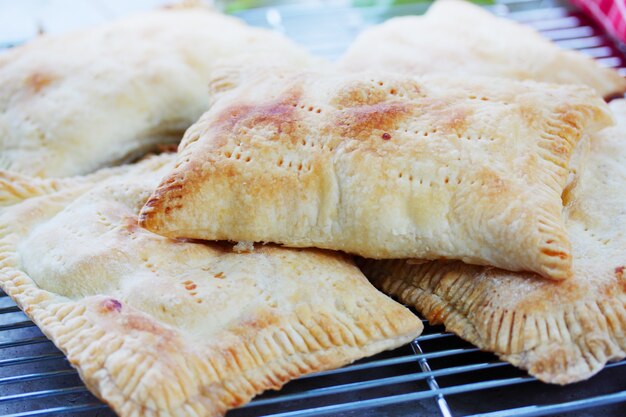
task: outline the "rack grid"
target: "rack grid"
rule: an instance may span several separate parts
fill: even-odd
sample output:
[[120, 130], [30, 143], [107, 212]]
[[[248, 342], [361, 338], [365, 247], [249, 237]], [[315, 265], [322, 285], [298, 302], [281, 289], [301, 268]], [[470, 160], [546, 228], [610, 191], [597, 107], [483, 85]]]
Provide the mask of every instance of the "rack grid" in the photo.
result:
[[[228, 417], [270, 416], [274, 417], [353, 416], [531, 417], [545, 415], [575, 417], [597, 416], [614, 417], [626, 415], [626, 360], [612, 363], [591, 380], [564, 387], [546, 385], [489, 353], [483, 352], [438, 326], [431, 326], [425, 322], [425, 333], [408, 345], [391, 352], [386, 352], [340, 369], [309, 375], [287, 384], [281, 391], [265, 393], [246, 406], [228, 413]], [[0, 291], [0, 417], [46, 416], [84, 416], [113, 417], [115, 413], [88, 392], [64, 356], [19, 309], [7, 295]], [[238, 14], [250, 24], [280, 30], [318, 55], [335, 58], [341, 54], [361, 29], [397, 15], [424, 13], [425, 4], [385, 7], [354, 8], [331, 2], [323, 6], [298, 3], [253, 9]], [[534, 27], [562, 47], [579, 50], [626, 75], [626, 63], [621, 47], [612, 41], [586, 17], [559, 1], [511, 0], [498, 2], [489, 8], [495, 13]]]

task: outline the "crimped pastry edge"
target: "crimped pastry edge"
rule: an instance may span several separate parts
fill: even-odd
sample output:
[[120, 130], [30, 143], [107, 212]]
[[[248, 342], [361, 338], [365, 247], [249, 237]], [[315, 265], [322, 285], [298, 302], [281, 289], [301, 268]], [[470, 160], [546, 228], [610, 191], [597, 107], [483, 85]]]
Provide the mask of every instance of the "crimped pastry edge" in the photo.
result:
[[[412, 266], [409, 261], [380, 261], [361, 259], [357, 263], [375, 286], [384, 292], [413, 307], [433, 325], [444, 324], [447, 330], [452, 332], [483, 350], [492, 352], [502, 359], [524, 370], [544, 382], [563, 385], [587, 379], [599, 372], [608, 362], [623, 359], [626, 355], [626, 295], [623, 288], [619, 288], [616, 295], [606, 302], [595, 299], [576, 300], [568, 305], [559, 305], [556, 314], [545, 314], [541, 311], [516, 310], [496, 307], [490, 304], [489, 293], [472, 279], [463, 279], [461, 268], [481, 269], [456, 262], [429, 262]], [[465, 281], [462, 285], [455, 287], [453, 282], [441, 282], [445, 280]], [[471, 300], [470, 307], [462, 300]]]
[[[129, 361], [127, 355], [117, 355], [127, 342], [128, 335], [105, 331], [85, 317], [85, 313], [99, 309], [108, 297], [100, 296], [87, 297], [80, 302], [72, 301], [41, 289], [20, 267], [19, 256], [16, 251], [18, 240], [12, 224], [0, 219], [0, 286], [67, 357], [91, 392], [108, 404], [121, 416], [221, 416], [229, 409], [245, 404], [254, 396], [267, 389], [277, 389], [293, 378], [309, 373], [338, 367], [363, 357], [407, 343], [421, 332], [422, 326], [418, 318], [398, 322], [378, 311], [363, 308], [360, 315], [347, 322], [316, 311], [313, 306], [292, 316], [285, 327], [275, 326], [256, 335], [252, 342], [229, 348], [227, 354], [214, 364], [207, 358], [184, 351], [165, 354], [167, 361], [178, 364], [173, 370], [176, 380], [169, 379], [166, 375], [146, 381], [140, 375], [133, 388], [149, 395], [138, 400], [114, 382], [115, 372], [147, 373], [151, 367], [146, 367], [147, 359], [136, 363]], [[53, 179], [27, 188], [27, 177], [22, 177], [25, 192], [14, 194], [29, 198], [55, 192], [60, 188], [66, 188], [69, 193], [84, 189], [103, 178], [95, 175], [92, 180], [58, 183]], [[288, 336], [290, 332], [304, 339], [307, 347], [319, 345], [317, 349], [301, 352]], [[200, 385], [193, 378], [208, 370], [206, 376], [216, 375], [220, 377], [206, 385]], [[258, 352], [273, 352], [273, 360], [258, 361]], [[360, 343], [356, 334], [364, 332], [373, 342]], [[321, 331], [328, 336], [327, 341], [320, 342], [317, 332]], [[164, 331], [176, 331], [162, 324]], [[199, 394], [186, 396], [195, 389]], [[324, 320], [317, 320], [319, 314]]]

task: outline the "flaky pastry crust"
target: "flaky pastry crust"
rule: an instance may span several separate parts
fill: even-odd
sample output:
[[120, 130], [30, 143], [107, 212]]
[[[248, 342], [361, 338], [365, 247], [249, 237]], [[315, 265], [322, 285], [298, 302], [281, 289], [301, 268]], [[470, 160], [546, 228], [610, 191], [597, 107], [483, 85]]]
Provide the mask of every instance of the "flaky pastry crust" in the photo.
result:
[[234, 253], [231, 245], [174, 240], [155, 235], [137, 226], [137, 213], [160, 178], [174, 161], [166, 154], [127, 168], [127, 172], [90, 183], [57, 184], [58, 191], [35, 186], [22, 202], [0, 209], [0, 286], [66, 355], [89, 389], [108, 404], [122, 417], [221, 416], [229, 409], [244, 404], [261, 391], [280, 388], [285, 382], [307, 373], [338, 367], [363, 357], [407, 343], [422, 331], [422, 322], [407, 309], [377, 291], [345, 256], [317, 250], [290, 250], [263, 245], [246, 254]]
[[478, 75], [566, 84], [584, 84], [594, 89], [602, 96], [609, 97], [626, 91], [626, 80], [615, 70], [604, 67], [591, 58], [577, 51], [567, 51], [552, 43], [527, 25], [523, 25], [506, 18], [499, 18], [468, 1], [458, 0], [437, 0], [424, 16], [409, 16], [394, 18], [365, 30], [356, 39], [338, 63], [339, 67], [348, 71], [376, 70], [395, 71], [412, 75], [435, 73], [457, 76]]
[[311, 64], [313, 58], [279, 33], [247, 26], [239, 20], [199, 6], [190, 6], [158, 10], [137, 15], [78, 32], [61, 35], [44, 35], [22, 46], [13, 48], [0, 56], [0, 168], [42, 177], [64, 177], [92, 172], [102, 167], [127, 161], [144, 154], [158, 144], [179, 142], [185, 130], [209, 107], [210, 99], [207, 86], [211, 73], [217, 64], [234, 57], [248, 66], [252, 63], [277, 62], [298, 67]]
[[163, 179], [141, 213], [142, 226], [165, 236], [218, 240], [274, 242], [293, 247], [322, 247], [375, 258], [459, 259], [469, 263], [495, 265], [512, 270], [530, 270], [552, 279], [568, 278], [571, 266], [570, 247], [562, 221], [561, 195], [569, 174], [569, 158], [580, 139], [612, 122], [606, 104], [588, 88], [486, 78], [412, 77], [382, 73], [337, 74], [312, 72], [292, 72], [273, 69], [238, 78], [239, 87], [222, 91], [213, 107], [185, 133], [175, 168]]
[[488, 350], [546, 382], [564, 384], [586, 379], [601, 370], [608, 361], [617, 360], [626, 357], [626, 202], [624, 192], [626, 182], [626, 101], [621, 100], [610, 103], [618, 121], [618, 126], [607, 129], [593, 138], [590, 154], [584, 170], [578, 172], [572, 186], [564, 195], [569, 235], [573, 245], [573, 278], [563, 282], [549, 282], [531, 274], [512, 273], [494, 268], [469, 266], [460, 263], [432, 262], [416, 265], [406, 261], [359, 261], [361, 268], [380, 289], [414, 307], [433, 323], [442, 323], [450, 330], [483, 349]]

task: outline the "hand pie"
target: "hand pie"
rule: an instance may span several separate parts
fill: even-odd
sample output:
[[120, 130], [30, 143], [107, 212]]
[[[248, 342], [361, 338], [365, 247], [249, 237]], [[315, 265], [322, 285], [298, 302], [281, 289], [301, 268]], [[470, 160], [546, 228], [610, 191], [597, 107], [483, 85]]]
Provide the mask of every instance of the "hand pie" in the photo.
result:
[[578, 52], [563, 50], [540, 35], [531, 28], [503, 18], [499, 18], [477, 6], [465, 1], [453, 0], [437, 0], [423, 17], [412, 16], [395, 18], [366, 30], [360, 34], [339, 62], [339, 66], [350, 71], [377, 70], [396, 71], [412, 75], [432, 73], [444, 73], [454, 75], [482, 75], [567, 84], [584, 84], [592, 88], [605, 97], [626, 91], [626, 80], [615, 71], [601, 66], [592, 59]]
[[242, 78], [239, 88], [223, 91], [214, 106], [186, 133], [179, 150], [178, 164], [163, 180], [142, 211], [141, 222], [148, 229], [165, 236], [217, 240], [274, 242], [293, 247], [317, 247], [344, 251], [370, 258], [460, 259], [469, 263], [495, 265], [512, 270], [529, 270], [557, 280], [568, 277], [571, 264], [569, 245], [562, 222], [561, 195], [568, 176], [568, 163], [574, 147], [583, 136], [611, 122], [606, 104], [588, 88], [484, 78], [458, 80], [434, 76], [418, 78], [385, 74], [333, 74], [257, 71], [256, 75]]
[[0, 207], [9, 206], [20, 202], [26, 199], [41, 195], [51, 194], [69, 187], [75, 188], [82, 187], [90, 187], [95, 183], [102, 181], [109, 178], [134, 172], [135, 169], [150, 169], [154, 170], [163, 165], [173, 157], [165, 154], [161, 156], [152, 155], [145, 158], [143, 162], [139, 164], [126, 164], [114, 167], [101, 169], [89, 175], [60, 178], [39, 178], [4, 170], [0, 170]]
[[141, 155], [159, 143], [179, 141], [184, 131], [208, 108], [209, 98], [207, 87], [209, 75], [216, 63], [234, 56], [246, 56], [249, 62], [271, 61], [296, 66], [308, 65], [313, 58], [279, 34], [247, 26], [235, 18], [225, 16], [205, 8], [192, 6], [160, 10], [139, 15], [80, 32], [57, 36], [43, 36], [23, 46], [15, 48], [0, 56], [0, 168], [43, 177], [60, 177], [82, 174]]
[[458, 262], [433, 262], [417, 265], [404, 261], [360, 261], [363, 271], [384, 291], [415, 307], [433, 323], [443, 323], [447, 328], [481, 348], [495, 352], [504, 359], [546, 382], [564, 384], [586, 379], [599, 371], [609, 361], [624, 358], [626, 353], [626, 197], [623, 191], [626, 185], [626, 103], [622, 100], [610, 103], [618, 119], [618, 126], [604, 131], [595, 137], [586, 167], [578, 176], [572, 189], [565, 194], [568, 229], [573, 247], [574, 276], [565, 282], [550, 282], [529, 274], [513, 273], [497, 269], [465, 265]]
[[260, 245], [249, 253], [237, 254], [227, 245], [176, 241], [153, 234], [137, 226], [137, 212], [164, 171], [156, 169], [166, 156], [144, 162], [123, 175], [117, 175], [90, 187], [64, 187], [62, 191], [31, 198], [2, 210], [0, 217], [0, 285], [66, 354], [90, 390], [112, 406], [120, 416], [217, 416], [250, 400], [254, 395], [307, 373], [340, 366], [369, 355], [407, 343], [421, 333], [422, 322], [407, 309], [377, 291], [345, 256], [317, 250], [292, 250]]

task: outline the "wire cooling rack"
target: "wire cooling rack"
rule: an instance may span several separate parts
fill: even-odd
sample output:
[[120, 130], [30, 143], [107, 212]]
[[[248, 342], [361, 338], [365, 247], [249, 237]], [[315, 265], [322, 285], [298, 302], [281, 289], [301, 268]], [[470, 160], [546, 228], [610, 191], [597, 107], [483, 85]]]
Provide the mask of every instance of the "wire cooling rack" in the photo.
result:
[[[626, 417], [626, 361], [611, 363], [598, 375], [587, 381], [563, 387], [547, 385], [448, 333], [441, 326], [433, 327], [425, 323], [424, 334], [407, 346], [366, 359], [341, 369], [310, 375], [287, 384], [281, 391], [265, 393], [245, 407], [229, 412], [228, 417], [385, 416], [501, 417], [510, 416]], [[64, 356], [19, 309], [4, 293], [0, 292], [0, 417], [46, 416], [83, 416], [113, 417], [114, 413], [90, 394]], [[317, 54], [332, 58], [341, 54], [361, 29], [396, 15], [423, 13], [426, 5], [358, 8], [345, 7], [331, 1], [311, 5], [295, 4], [255, 9], [239, 14], [252, 25], [271, 27], [282, 31]], [[625, 76], [625, 62], [619, 46], [613, 43], [585, 17], [557, 2], [527, 0], [523, 1], [500, 1], [491, 11], [532, 26], [564, 48], [576, 49], [595, 58], [604, 65], [616, 68]]]

